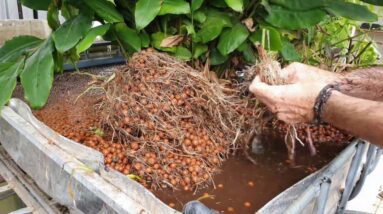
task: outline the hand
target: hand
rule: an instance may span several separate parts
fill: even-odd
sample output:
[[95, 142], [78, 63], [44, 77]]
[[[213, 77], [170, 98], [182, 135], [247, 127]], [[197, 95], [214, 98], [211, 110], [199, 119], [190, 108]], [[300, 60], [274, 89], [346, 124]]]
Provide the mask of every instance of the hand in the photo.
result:
[[249, 88], [250, 91], [274, 113], [277, 115], [277, 118], [291, 124], [311, 122], [314, 118], [314, 110], [313, 110], [316, 98], [320, 92], [326, 85], [339, 79], [339, 76], [330, 72], [326, 71], [299, 63], [294, 63], [281, 70], [281, 76], [288, 85], [278, 85], [272, 86], [265, 83], [261, 82], [259, 77], [255, 78]]

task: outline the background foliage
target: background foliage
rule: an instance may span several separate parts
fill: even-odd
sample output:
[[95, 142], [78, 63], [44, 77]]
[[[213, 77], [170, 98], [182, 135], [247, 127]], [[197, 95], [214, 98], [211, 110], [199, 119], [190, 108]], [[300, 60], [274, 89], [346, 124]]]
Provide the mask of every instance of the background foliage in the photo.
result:
[[[318, 0], [314, 1], [298, 0], [144, 0], [22, 0], [23, 4], [33, 9], [48, 11], [48, 23], [53, 31], [49, 38], [43, 40], [30, 36], [19, 36], [7, 42], [0, 50], [0, 106], [4, 105], [11, 96], [19, 76], [24, 90], [25, 98], [33, 108], [41, 108], [46, 102], [53, 83], [54, 73], [63, 72], [63, 63], [68, 61], [74, 63], [79, 60], [80, 53], [88, 49], [98, 36], [121, 45], [127, 56], [144, 48], [153, 47], [187, 61], [205, 62], [208, 58], [211, 65], [227, 68], [234, 64], [256, 63], [256, 54], [253, 44], [259, 42], [268, 50], [280, 55], [284, 61], [301, 61], [313, 64], [326, 64], [341, 63], [340, 59], [348, 58], [344, 63], [368, 63], [374, 61], [374, 56], [371, 44], [366, 48], [367, 43], [363, 40], [355, 44], [349, 45], [349, 28], [356, 25], [351, 20], [370, 22], [377, 21], [377, 17], [365, 4], [383, 5], [383, 0], [364, 0], [364, 4], [349, 2], [345, 0]], [[92, 21], [98, 21], [102, 25], [92, 28]], [[341, 36], [345, 36], [345, 41], [335, 44]], [[65, 18], [65, 22], [60, 24], [59, 13]], [[352, 54], [362, 51], [364, 57]], [[329, 17], [344, 17], [334, 19]]]

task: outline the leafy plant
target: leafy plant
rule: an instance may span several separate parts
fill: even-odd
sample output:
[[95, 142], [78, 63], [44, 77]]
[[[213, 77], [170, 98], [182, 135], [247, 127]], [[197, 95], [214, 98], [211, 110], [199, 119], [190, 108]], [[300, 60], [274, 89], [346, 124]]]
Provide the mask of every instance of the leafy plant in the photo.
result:
[[[353, 3], [343, 0], [319, 0], [315, 1], [299, 0], [160, 0], [46, 0], [39, 1], [29, 0], [21, 0], [22, 4], [33, 9], [48, 10], [47, 20], [53, 31], [49, 38], [43, 40], [29, 36], [16, 37], [6, 43], [0, 50], [0, 106], [4, 105], [9, 99], [16, 84], [17, 78], [20, 77], [26, 99], [33, 108], [41, 108], [46, 103], [53, 80], [54, 73], [61, 73], [64, 61], [74, 63], [79, 60], [81, 52], [89, 48], [97, 36], [103, 36], [105, 40], [111, 41], [120, 45], [128, 57], [132, 53], [151, 46], [186, 61], [198, 60], [204, 62], [208, 57], [212, 66], [228, 65], [233, 57], [249, 63], [255, 63], [256, 53], [252, 43], [261, 42], [268, 50], [280, 53], [285, 61], [298, 61], [306, 58], [301, 56], [292, 43], [294, 39], [287, 37], [306, 28], [306, 31], [331, 16], [341, 16], [353, 20], [372, 22], [377, 20], [377, 15], [371, 12], [365, 5]], [[364, 0], [367, 4], [383, 5], [383, 0]], [[65, 23], [60, 23], [58, 17], [60, 13], [65, 19]], [[94, 20], [102, 24], [97, 27], [91, 27]]]

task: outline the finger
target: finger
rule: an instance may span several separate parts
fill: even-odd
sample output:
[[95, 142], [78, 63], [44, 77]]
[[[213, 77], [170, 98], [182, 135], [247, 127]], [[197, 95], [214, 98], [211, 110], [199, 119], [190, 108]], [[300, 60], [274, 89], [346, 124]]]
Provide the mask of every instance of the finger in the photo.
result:
[[281, 79], [282, 77], [284, 81], [285, 82], [289, 84], [294, 83], [298, 80], [299, 76], [298, 74], [299, 70], [300, 67], [301, 69], [301, 63], [300, 63], [295, 62], [290, 64], [281, 70], [279, 75], [280, 75]]

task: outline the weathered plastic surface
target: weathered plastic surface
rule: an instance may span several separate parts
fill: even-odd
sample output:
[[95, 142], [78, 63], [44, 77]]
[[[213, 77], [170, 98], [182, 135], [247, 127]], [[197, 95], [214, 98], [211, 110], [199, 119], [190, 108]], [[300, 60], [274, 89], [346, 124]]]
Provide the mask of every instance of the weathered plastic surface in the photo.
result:
[[150, 213], [163, 214], [180, 213], [165, 204], [155, 197], [152, 193], [142, 186], [119, 173], [112, 170], [107, 172], [103, 169], [102, 156], [96, 151], [73, 142], [59, 135], [36, 119], [31, 113], [28, 107], [18, 100], [12, 99], [9, 106], [5, 107], [1, 110], [0, 124], [0, 141], [5, 149], [12, 158], [36, 183], [41, 189], [58, 202], [75, 210], [80, 213], [126, 213], [139, 214]]

